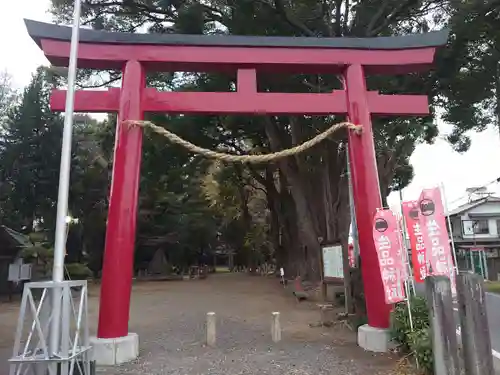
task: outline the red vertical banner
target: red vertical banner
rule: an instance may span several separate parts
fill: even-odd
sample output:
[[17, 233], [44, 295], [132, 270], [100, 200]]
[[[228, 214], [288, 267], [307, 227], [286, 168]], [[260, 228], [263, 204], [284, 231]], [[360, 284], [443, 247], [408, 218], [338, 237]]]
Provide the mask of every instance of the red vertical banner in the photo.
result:
[[378, 260], [384, 288], [385, 300], [386, 304], [393, 304], [405, 300], [403, 284], [404, 264], [402, 259], [400, 234], [398, 226], [397, 219], [391, 210], [385, 209], [376, 212], [373, 222], [373, 237], [378, 257]]
[[402, 262], [402, 275], [403, 281], [407, 281], [409, 279], [408, 264], [407, 250], [405, 241], [403, 236], [402, 227], [403, 229], [402, 222], [402, 218], [400, 215], [393, 212], [394, 217], [395, 215], [397, 230], [397, 234], [396, 238], [398, 245], [398, 258], [400, 258]]
[[426, 253], [420, 218], [420, 213], [419, 206], [417, 201], [402, 202], [402, 209], [410, 242], [415, 281], [418, 283], [422, 283], [428, 274], [428, 267], [426, 257]]
[[455, 288], [455, 276], [454, 267], [443, 204], [440, 189], [436, 188], [422, 190], [419, 200], [420, 217], [426, 258], [430, 267], [430, 274], [448, 276], [451, 282], [453, 291]]
[[354, 245], [350, 243], [349, 245], [348, 243], [348, 253], [349, 265], [351, 268], [355, 268], [355, 258], [354, 249]]

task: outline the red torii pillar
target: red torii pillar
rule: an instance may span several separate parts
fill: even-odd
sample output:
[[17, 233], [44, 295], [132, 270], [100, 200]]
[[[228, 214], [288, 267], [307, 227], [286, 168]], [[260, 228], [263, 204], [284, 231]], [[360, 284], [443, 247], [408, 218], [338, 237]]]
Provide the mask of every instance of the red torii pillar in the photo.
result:
[[[145, 40], [143, 35], [105, 32], [81, 29], [78, 67], [94, 69], [121, 69], [123, 73], [122, 88], [103, 91], [76, 91], [75, 112], [118, 112], [118, 119], [102, 281], [97, 346], [98, 362], [109, 364], [125, 362], [138, 355], [137, 336], [129, 333], [128, 328], [135, 239], [142, 138], [141, 128], [123, 125], [123, 120], [142, 120], [146, 112], [205, 114], [223, 114], [312, 115], [347, 114], [352, 122], [363, 125], [363, 134], [349, 133], [349, 153], [352, 166], [353, 188], [369, 326], [359, 328], [358, 343], [368, 350], [382, 351], [387, 348], [390, 306], [386, 305], [376, 252], [372, 237], [372, 220], [376, 209], [381, 207], [381, 201], [371, 121], [371, 115], [425, 115], [429, 114], [427, 97], [418, 95], [383, 95], [366, 89], [365, 74], [402, 74], [430, 68], [436, 48], [446, 43], [447, 31], [402, 37], [359, 39], [327, 38], [292, 38], [180, 35], [149, 35]], [[237, 72], [237, 92], [161, 92], [145, 86], [145, 73], [149, 71], [215, 71]], [[345, 89], [326, 94], [294, 93], [257, 93], [256, 71], [268, 73], [325, 73], [342, 74], [345, 79]], [[28, 31], [53, 65], [67, 66], [70, 47], [70, 28], [26, 20]], [[65, 91], [55, 90], [51, 98], [51, 106], [54, 111], [64, 111]]]

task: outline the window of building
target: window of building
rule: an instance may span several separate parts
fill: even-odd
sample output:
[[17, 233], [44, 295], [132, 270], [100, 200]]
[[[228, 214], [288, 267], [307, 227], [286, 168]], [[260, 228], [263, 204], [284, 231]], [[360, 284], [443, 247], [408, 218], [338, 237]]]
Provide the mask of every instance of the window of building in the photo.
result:
[[476, 234], [489, 234], [489, 225], [488, 220], [475, 220], [473, 224], [473, 233]]
[[496, 220], [497, 230], [497, 235], [500, 236], [500, 219], [498, 219]]

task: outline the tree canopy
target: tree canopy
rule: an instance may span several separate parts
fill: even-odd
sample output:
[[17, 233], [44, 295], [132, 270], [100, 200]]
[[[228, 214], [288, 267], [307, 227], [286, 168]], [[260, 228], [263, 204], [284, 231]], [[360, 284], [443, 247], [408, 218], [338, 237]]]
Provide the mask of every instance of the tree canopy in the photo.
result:
[[[498, 49], [499, 1], [404, 0], [85, 0], [83, 8], [83, 23], [96, 29], [132, 32], [211, 34], [306, 36], [311, 37], [373, 37], [425, 32], [446, 27], [451, 29], [449, 44], [438, 53], [435, 70], [420, 74], [368, 77], [368, 88], [385, 94], [402, 93], [428, 94], [431, 105], [431, 116], [417, 118], [377, 118], [373, 120], [381, 192], [384, 198], [393, 190], [404, 188], [412, 180], [413, 172], [409, 159], [418, 143], [434, 141], [438, 134], [436, 122], [439, 118], [453, 127], [447, 138], [457, 151], [464, 152], [469, 148], [468, 130], [482, 131], [489, 123], [498, 124], [500, 115]], [[147, 132], [144, 140], [136, 264], [147, 261], [157, 249], [163, 249], [173, 263], [186, 264], [194, 262], [198, 253], [226, 246], [239, 252], [240, 261], [250, 265], [272, 256], [289, 274], [318, 279], [320, 241], [347, 241], [350, 220], [346, 166], [346, 136], [340, 133], [307, 153], [259, 167], [227, 165], [207, 161]], [[9, 114], [0, 146], [2, 169], [1, 201], [1, 219], [17, 227], [42, 217], [48, 229], [52, 226], [57, 182], [61, 119], [47, 109], [48, 86], [60, 84], [40, 70], [24, 93], [20, 104]], [[337, 116], [316, 117], [300, 116], [169, 116], [150, 113], [150, 119], [200, 146], [234, 153], [271, 152], [302, 143], [343, 118]], [[112, 165], [115, 117], [111, 115], [101, 123], [86, 117], [80, 117], [76, 128], [70, 204], [71, 213], [81, 219], [82, 247], [86, 249], [94, 269], [99, 270], [104, 243], [108, 188]], [[234, 89], [235, 76], [209, 73], [167, 72], [148, 75], [148, 85], [164, 90], [230, 91]], [[326, 92], [342, 87], [341, 78], [331, 75], [277, 75], [258, 76], [260, 90], [286, 92]], [[80, 71], [79, 86], [101, 86], [120, 79], [120, 72], [111, 71], [96, 76], [94, 72]], [[71, 21], [73, 1], [52, 0], [52, 13], [57, 21], [67, 23]]]

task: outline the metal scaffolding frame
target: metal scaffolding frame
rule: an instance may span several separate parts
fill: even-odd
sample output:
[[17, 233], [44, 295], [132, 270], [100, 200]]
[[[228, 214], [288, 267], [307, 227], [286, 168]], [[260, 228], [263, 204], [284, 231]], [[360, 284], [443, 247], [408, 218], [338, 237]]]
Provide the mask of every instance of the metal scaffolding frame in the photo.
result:
[[[25, 284], [21, 304], [12, 356], [9, 360], [10, 366], [10, 375], [61, 375], [91, 375], [91, 364], [90, 360], [91, 350], [89, 342], [87, 281], [47, 281], [45, 282], [33, 282]], [[52, 335], [54, 325], [58, 325], [58, 346], [54, 349], [50, 348], [50, 341], [54, 342]], [[56, 317], [52, 305], [52, 297], [59, 298], [58, 303], [61, 308], [59, 317]]]

